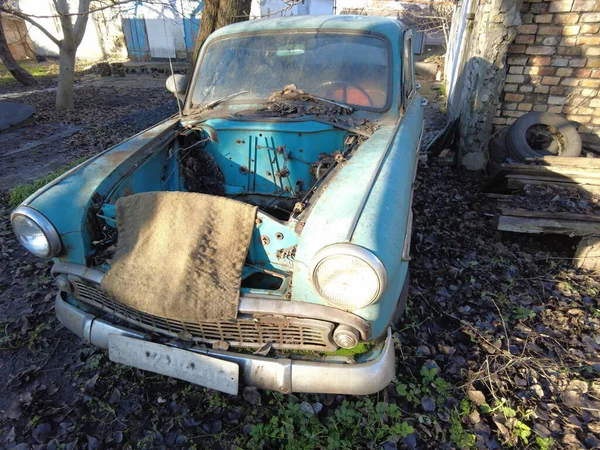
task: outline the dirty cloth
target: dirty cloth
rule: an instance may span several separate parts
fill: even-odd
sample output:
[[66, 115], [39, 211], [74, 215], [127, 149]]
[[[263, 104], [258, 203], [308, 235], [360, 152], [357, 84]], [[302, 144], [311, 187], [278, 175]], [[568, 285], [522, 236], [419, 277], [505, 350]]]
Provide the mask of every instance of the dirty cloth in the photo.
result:
[[101, 288], [112, 298], [134, 309], [161, 317], [188, 322], [198, 322], [212, 320], [233, 320], [237, 317], [242, 270], [248, 250], [254, 226], [257, 207], [226, 198], [196, 193], [180, 192], [151, 192], [122, 197], [116, 204], [118, 236], [117, 249], [110, 269], [101, 281]]

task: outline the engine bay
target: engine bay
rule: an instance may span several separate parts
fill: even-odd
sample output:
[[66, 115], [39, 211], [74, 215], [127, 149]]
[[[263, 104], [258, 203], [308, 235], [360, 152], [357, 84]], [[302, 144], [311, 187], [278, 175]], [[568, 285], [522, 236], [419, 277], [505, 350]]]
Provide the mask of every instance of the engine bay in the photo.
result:
[[241, 121], [218, 118], [180, 128], [170, 142], [139, 163], [133, 171], [111, 190], [96, 215], [102, 238], [93, 242], [96, 251], [95, 264], [110, 264], [111, 250], [118, 241], [115, 206], [118, 199], [133, 194], [155, 191], [172, 191], [193, 192], [226, 197], [254, 205], [259, 208], [244, 270], [242, 288], [252, 292], [274, 292], [284, 296], [288, 290], [296, 245], [304, 223], [310, 211], [311, 199], [318, 197], [320, 189], [336, 172], [335, 168], [352, 156], [353, 151], [364, 141], [364, 137], [335, 126], [316, 121]]

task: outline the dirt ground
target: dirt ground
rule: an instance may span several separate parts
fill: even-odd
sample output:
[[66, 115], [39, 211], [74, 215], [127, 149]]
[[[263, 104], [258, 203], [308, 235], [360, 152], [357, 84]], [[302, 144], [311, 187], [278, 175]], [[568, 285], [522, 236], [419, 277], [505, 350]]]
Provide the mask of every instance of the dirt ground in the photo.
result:
[[75, 110], [68, 112], [57, 112], [53, 110], [55, 90], [45, 90], [27, 95], [17, 91], [18, 97], [0, 98], [4, 101], [30, 104], [38, 110], [34, 124], [0, 134], [0, 192], [22, 183], [30, 182], [58, 169], [75, 160], [93, 155], [150, 126], [178, 110], [172, 95], [164, 87], [165, 79], [146, 76], [137, 76], [126, 78], [111, 78], [85, 77], [76, 84], [75, 95]]
[[[242, 388], [239, 396], [228, 396], [168, 378], [110, 363], [107, 353], [83, 344], [55, 320], [53, 309], [54, 290], [50, 277], [50, 265], [31, 256], [14, 240], [8, 220], [9, 208], [0, 204], [0, 447], [18, 449], [183, 448], [429, 448], [600, 448], [600, 305], [600, 278], [570, 268], [574, 240], [504, 234], [492, 230], [493, 203], [480, 192], [483, 179], [432, 163], [420, 165], [415, 192], [410, 294], [405, 318], [394, 332], [397, 360], [397, 377], [382, 393], [363, 398], [328, 395], [287, 395]], [[77, 90], [80, 113], [58, 115], [52, 111], [53, 94], [32, 95], [25, 98], [39, 109], [39, 122], [81, 125], [85, 128], [58, 145], [60, 150], [43, 149], [47, 158], [59, 151], [64, 160], [94, 153], [168, 114], [169, 96], [159, 89], [129, 87], [123, 90], [94, 86]], [[426, 140], [430, 140], [443, 121], [434, 87], [427, 87], [430, 98]]]

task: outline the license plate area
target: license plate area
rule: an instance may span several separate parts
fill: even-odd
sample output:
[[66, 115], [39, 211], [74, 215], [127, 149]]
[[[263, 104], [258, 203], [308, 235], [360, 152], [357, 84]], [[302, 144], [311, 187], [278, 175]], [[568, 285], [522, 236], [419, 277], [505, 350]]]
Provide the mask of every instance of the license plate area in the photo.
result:
[[110, 360], [119, 363], [190, 382], [205, 387], [229, 394], [237, 395], [239, 383], [239, 366], [235, 363], [181, 349], [116, 334], [111, 334], [108, 339]]

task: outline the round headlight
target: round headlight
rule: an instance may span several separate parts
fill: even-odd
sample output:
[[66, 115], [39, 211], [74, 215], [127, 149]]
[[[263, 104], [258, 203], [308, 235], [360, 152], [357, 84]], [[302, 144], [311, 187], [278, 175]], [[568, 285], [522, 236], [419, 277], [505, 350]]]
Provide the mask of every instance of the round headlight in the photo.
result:
[[323, 249], [314, 256], [312, 267], [312, 281], [319, 294], [331, 305], [341, 309], [350, 310], [364, 308], [377, 300], [385, 289], [387, 281], [386, 271], [380, 260], [371, 252], [361, 247], [350, 244], [334, 244]]
[[59, 236], [52, 224], [40, 213], [26, 206], [19, 206], [11, 215], [11, 219], [13, 230], [18, 240], [28, 251], [37, 256], [42, 257], [49, 257], [58, 255], [61, 249], [61, 245]]

